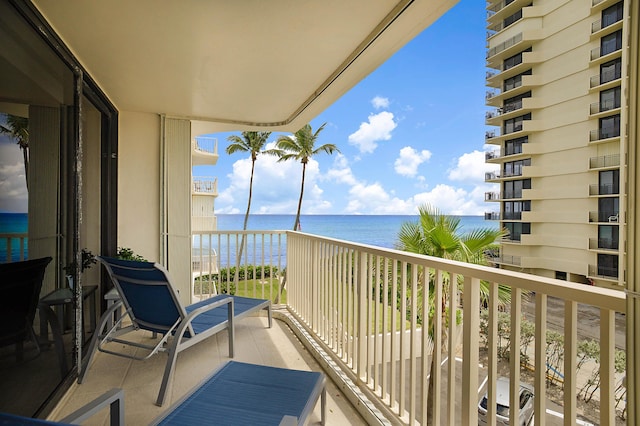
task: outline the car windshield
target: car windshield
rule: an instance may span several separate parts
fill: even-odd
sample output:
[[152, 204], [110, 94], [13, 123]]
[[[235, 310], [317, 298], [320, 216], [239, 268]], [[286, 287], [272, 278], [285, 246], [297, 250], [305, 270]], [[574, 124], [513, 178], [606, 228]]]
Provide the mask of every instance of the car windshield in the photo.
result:
[[509, 407], [504, 405], [498, 404], [497, 405], [497, 414], [504, 417], [509, 417]]

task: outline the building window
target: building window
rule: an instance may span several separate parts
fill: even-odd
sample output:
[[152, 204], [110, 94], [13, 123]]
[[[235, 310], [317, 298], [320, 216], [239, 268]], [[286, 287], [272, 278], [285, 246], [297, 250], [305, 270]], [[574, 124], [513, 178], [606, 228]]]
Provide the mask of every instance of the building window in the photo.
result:
[[521, 180], [506, 181], [503, 185], [504, 194], [503, 198], [507, 199], [516, 198], [522, 198], [522, 189], [531, 189], [531, 179], [519, 179]]
[[616, 59], [608, 62], [600, 66], [600, 84], [602, 84], [621, 78], [621, 57]]
[[532, 50], [533, 49], [529, 48], [511, 57], [505, 59], [503, 63], [503, 71], [509, 69], [518, 65], [522, 63], [523, 59], [523, 53], [526, 52], [531, 52]]
[[510, 78], [504, 80], [503, 87], [505, 92], [521, 86], [522, 84], [522, 76], [527, 75], [532, 75], [532, 70], [530, 69], [520, 74]]
[[619, 30], [615, 32], [602, 37], [601, 40], [601, 55], [599, 56], [604, 56], [611, 53], [621, 49], [622, 47], [622, 32], [623, 31]]
[[555, 274], [555, 278], [557, 279], [566, 281], [567, 279], [567, 273], [565, 272], [560, 271], [556, 271]]
[[599, 171], [599, 195], [604, 195], [619, 194], [619, 170], [609, 170], [605, 171]]
[[505, 28], [522, 18], [522, 9], [519, 10], [519, 11], [503, 20], [503, 27]]
[[617, 225], [598, 225], [598, 248], [605, 249], [612, 249], [617, 250], [619, 247], [619, 234]]
[[597, 269], [598, 267], [598, 275], [601, 276], [617, 278], [618, 276], [618, 255], [598, 254], [597, 258], [598, 262]]
[[604, 198], [598, 198], [598, 222], [608, 222], [610, 223], [619, 221], [619, 197], [608, 197]]
[[620, 108], [621, 104], [621, 89], [620, 86], [606, 90], [600, 92], [600, 111], [606, 111], [617, 108]]
[[620, 136], [620, 114], [602, 118], [599, 119], [599, 139], [604, 139], [609, 138], [616, 137]]
[[523, 144], [528, 143], [528, 136], [526, 136], [519, 138], [505, 141], [505, 151], [504, 155], [511, 155], [523, 153], [522, 148]]
[[514, 97], [506, 99], [503, 104], [502, 113], [506, 113], [520, 109], [523, 107], [522, 100], [526, 98], [531, 98], [531, 91], [529, 91]]
[[602, 23], [601, 27], [604, 28], [617, 22], [623, 19], [623, 2], [620, 2], [603, 10], [602, 13], [601, 23]]
[[530, 227], [531, 227], [530, 223], [514, 222], [507, 222], [503, 224], [505, 228], [508, 232], [508, 236], [507, 239], [513, 241], [521, 241], [521, 235], [526, 234], [530, 234]]
[[531, 166], [531, 159], [525, 159], [511, 162], [505, 162], [503, 165], [503, 177], [517, 176], [521, 176], [523, 171], [523, 166]]
[[523, 130], [523, 121], [527, 120], [531, 120], [531, 113], [510, 119], [504, 121], [503, 126], [504, 134], [512, 133]]
[[503, 203], [503, 220], [521, 220], [523, 210], [524, 211], [531, 211], [531, 201], [527, 200], [525, 201], [509, 201]]

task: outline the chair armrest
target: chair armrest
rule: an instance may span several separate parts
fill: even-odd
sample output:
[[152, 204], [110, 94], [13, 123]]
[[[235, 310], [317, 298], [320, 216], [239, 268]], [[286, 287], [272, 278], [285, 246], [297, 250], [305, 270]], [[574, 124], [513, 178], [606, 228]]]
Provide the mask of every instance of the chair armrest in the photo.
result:
[[285, 415], [279, 424], [279, 426], [297, 426], [298, 424], [298, 418], [294, 416], [286, 415]]
[[96, 414], [108, 406], [110, 407], [110, 426], [124, 426], [124, 389], [114, 388], [82, 407], [60, 420], [61, 423], [75, 424], [79, 424]]

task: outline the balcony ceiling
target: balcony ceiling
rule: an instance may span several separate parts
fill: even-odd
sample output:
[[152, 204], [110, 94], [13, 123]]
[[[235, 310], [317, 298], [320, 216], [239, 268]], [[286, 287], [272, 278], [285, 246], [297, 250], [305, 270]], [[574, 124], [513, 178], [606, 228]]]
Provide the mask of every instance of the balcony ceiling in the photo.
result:
[[255, 126], [294, 131], [315, 117], [454, 5], [458, 0], [379, 0], [366, 2], [351, 0], [245, 0], [241, 1], [207, 0], [121, 0], [99, 1], [73, 0], [32, 0], [35, 5], [119, 110], [158, 113], [198, 120], [232, 124], [236, 128]]

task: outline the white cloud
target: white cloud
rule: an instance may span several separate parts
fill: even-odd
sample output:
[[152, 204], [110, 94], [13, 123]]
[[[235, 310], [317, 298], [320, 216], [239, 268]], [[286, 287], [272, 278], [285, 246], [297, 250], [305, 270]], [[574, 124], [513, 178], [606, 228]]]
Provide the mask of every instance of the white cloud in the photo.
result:
[[470, 193], [463, 189], [443, 184], [439, 184], [430, 191], [417, 194], [413, 196], [413, 203], [416, 207], [423, 204], [429, 204], [435, 207], [444, 213], [455, 215], [481, 215], [487, 209], [484, 205], [484, 191], [474, 191]]
[[476, 150], [470, 153], [466, 153], [459, 157], [456, 165], [453, 169], [449, 170], [448, 178], [453, 181], [467, 181], [484, 182], [485, 172], [497, 171], [498, 167], [497, 165], [485, 162], [485, 154], [484, 152]]
[[21, 151], [17, 144], [13, 143], [0, 143], [0, 211], [13, 212], [27, 212], [28, 208], [28, 195], [26, 186], [23, 160]]
[[388, 108], [390, 104], [390, 102], [388, 98], [379, 96], [375, 96], [371, 101], [372, 106], [376, 109], [379, 109]]
[[[302, 173], [302, 164], [297, 161], [290, 161], [278, 162], [277, 157], [266, 155], [259, 155], [255, 165], [251, 210], [251, 214], [294, 214], [297, 209], [297, 204], [299, 199]], [[232, 171], [228, 176], [231, 185], [220, 192], [216, 200], [215, 212], [222, 214], [236, 214], [245, 212], [248, 199], [249, 184], [251, 171], [251, 159], [247, 157], [233, 162]], [[311, 158], [306, 166], [304, 197], [302, 207], [303, 214], [319, 214], [330, 211], [332, 206], [330, 202], [322, 200], [323, 191], [318, 183], [321, 179], [318, 162]], [[265, 149], [271, 149], [274, 145], [270, 142]]]
[[394, 163], [394, 168], [397, 173], [403, 176], [412, 177], [416, 176], [418, 167], [423, 163], [431, 158], [432, 153], [427, 150], [418, 151], [411, 147], [405, 147], [400, 150], [399, 156]]
[[372, 153], [377, 146], [376, 141], [389, 140], [391, 137], [391, 132], [396, 128], [397, 124], [394, 120], [394, 114], [385, 110], [377, 114], [371, 114], [368, 118], [368, 122], [362, 122], [358, 130], [348, 137], [349, 143], [357, 147], [363, 153]]

